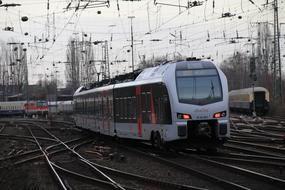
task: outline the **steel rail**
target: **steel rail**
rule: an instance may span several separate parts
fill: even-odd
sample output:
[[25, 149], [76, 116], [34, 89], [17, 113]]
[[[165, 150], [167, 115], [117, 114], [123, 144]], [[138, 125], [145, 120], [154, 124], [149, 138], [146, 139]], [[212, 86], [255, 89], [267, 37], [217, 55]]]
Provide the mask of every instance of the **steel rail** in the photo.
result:
[[[235, 132], [240, 134], [244, 134], [253, 135], [262, 136], [274, 138], [284, 138], [284, 136], [279, 134], [274, 133], [266, 132], [262, 130], [253, 130], [254, 131], [249, 132], [242, 130], [244, 129], [248, 129], [248, 127], [237, 127], [239, 128], [243, 128], [243, 129], [231, 129], [232, 132]], [[250, 126], [251, 131], [252, 130], [251, 128]]]
[[2, 126], [0, 129], [0, 133], [2, 133], [2, 132], [5, 128], [5, 126]]
[[[268, 161], [271, 161], [283, 163], [284, 162], [285, 164], [285, 158], [279, 157], [266, 156], [258, 155], [243, 154], [231, 153], [218, 153], [214, 155], [209, 155], [214, 158], [215, 157], [220, 157], [218, 156], [223, 157], [235, 158], [248, 159], [256, 159]], [[185, 153], [187, 153], [186, 151]], [[209, 156], [208, 154], [207, 156]]]
[[[148, 182], [159, 185], [168, 187], [172, 187], [177, 189], [194, 190], [205, 190], [207, 189], [192, 186], [184, 185], [173, 183], [166, 182], [159, 180], [155, 180], [151, 178], [146, 177], [139, 175], [134, 174], [122, 171], [112, 168], [107, 167], [93, 162], [85, 158], [87, 160], [93, 165], [97, 167], [106, 172], [110, 172], [125, 176], [135, 179], [140, 180], [144, 180], [142, 181]], [[81, 146], [85, 144], [80, 144], [73, 147], [74, 150], [79, 148]]]
[[250, 147], [259, 148], [269, 151], [274, 151], [278, 153], [284, 154], [285, 157], [285, 149], [283, 148], [274, 147], [270, 146], [257, 144], [255, 143], [242, 142], [231, 140], [226, 141], [229, 143], [241, 145], [245, 145]]
[[66, 190], [67, 190], [67, 188], [61, 178], [56, 171], [48, 157], [46, 153], [41, 146], [37, 139], [34, 135], [30, 128], [28, 126], [28, 129], [30, 133], [34, 139], [36, 141], [37, 145], [41, 151], [43, 155], [44, 156], [47, 163], [49, 167], [53, 173], [57, 181], [60, 186], [61, 189]]
[[[0, 137], [9, 138], [19, 139], [29, 141], [35, 143], [35, 141], [33, 140], [28, 140], [30, 139], [34, 139], [30, 136], [17, 135], [1, 134], [0, 134]], [[49, 138], [41, 137], [37, 137], [37, 139], [42, 140], [51, 141], [56, 142], [56, 140]]]
[[104, 166], [98, 164], [91, 161], [90, 162], [91, 164], [107, 172], [110, 172], [125, 176], [135, 179], [141, 180], [147, 182], [148, 182], [159, 185], [169, 187], [178, 188], [176, 189], [191, 190], [204, 190], [206, 189], [202, 188], [192, 186], [184, 185], [173, 183], [171, 183], [159, 180], [155, 180], [151, 178], [145, 177], [143, 176], [130, 173], [118, 170]]
[[[116, 187], [113, 183], [106, 181], [91, 177], [81, 174], [77, 173], [78, 172], [71, 171], [62, 167], [57, 165], [58, 164], [53, 163], [52, 164], [55, 168], [61, 172], [68, 174], [72, 176], [74, 176], [78, 178], [80, 178], [84, 180], [88, 180], [90, 183], [90, 181], [104, 185], [111, 187], [113, 189], [117, 189], [117, 185]], [[132, 190], [134, 188], [124, 187], [124, 189], [128, 190]]]
[[148, 157], [172, 167], [180, 169], [188, 173], [190, 173], [201, 177], [211, 181], [223, 187], [228, 189], [245, 190], [249, 190], [251, 189], [233, 182], [228, 181], [215, 176], [210, 175], [204, 172], [187, 167], [184, 166], [175, 162], [159, 157], [145, 152], [139, 151], [139, 150], [128, 147], [121, 145], [120, 145], [121, 147], [130, 151], [132, 151]]
[[107, 175], [91, 164], [88, 160], [84, 159], [81, 155], [72, 149], [58, 138], [54, 135], [48, 131], [48, 130], [37, 124], [34, 123], [32, 124], [42, 129], [43, 130], [49, 135], [55, 139], [64, 146], [70, 151], [78, 157], [80, 161], [81, 161], [89, 166], [102, 176], [102, 177], [115, 185], [118, 189], [125, 190], [120, 184], [116, 182]]
[[[67, 144], [78, 142], [76, 141], [81, 141], [82, 140], [87, 141], [85, 140], [89, 137], [81, 137], [79, 138], [74, 139], [67, 141], [63, 142]], [[46, 153], [47, 152], [51, 149], [53, 149], [59, 146], [62, 146], [62, 143], [56, 143], [58, 144], [51, 145], [45, 148]]]
[[[43, 119], [32, 119], [26, 118], [28, 119], [24, 119], [20, 118], [22, 119], [18, 119], [13, 122], [38, 122], [45, 123], [47, 122], [60, 123], [68, 125], [75, 125], [75, 123], [74, 122], [66, 121], [57, 120]], [[8, 122], [11, 120], [2, 120], [0, 121]]]
[[283, 157], [279, 155], [266, 152], [258, 150], [254, 150], [250, 148], [246, 147], [242, 147], [232, 144], [224, 144], [223, 147], [229, 149], [236, 151], [241, 151], [253, 154], [260, 155], [268, 156], [272, 157], [285, 158], [285, 157]]
[[215, 157], [207, 156], [202, 156], [205, 157], [208, 159], [212, 160], [227, 161], [233, 161], [234, 163], [239, 162], [241, 162], [247, 164], [256, 164], [260, 166], [261, 165], [266, 165], [273, 166], [279, 168], [285, 168], [285, 164], [284, 163], [280, 163], [279, 161], [279, 163], [267, 161], [255, 160], [249, 159], [233, 158], [220, 157], [216, 156]]
[[21, 157], [36, 153], [41, 152], [40, 149], [34, 149], [36, 150], [32, 150], [24, 152], [23, 153], [11, 156], [5, 157], [0, 158], [0, 162], [3, 161], [7, 160], [16, 159], [19, 157]]
[[266, 143], [283, 144], [285, 142], [284, 139], [265, 138], [250, 136], [245, 136], [233, 135], [231, 132], [231, 140], [234, 140], [250, 142]]
[[[39, 159], [43, 157], [44, 155], [41, 154], [39, 155], [25, 159], [17, 161], [18, 162], [13, 163], [14, 166], [18, 165], [32, 161], [38, 160]], [[67, 151], [67, 149], [65, 148], [57, 150], [56, 150], [48, 153], [49, 158], [50, 157], [56, 154]], [[86, 141], [88, 142], [84, 142], [78, 145], [89, 143], [94, 141]], [[4, 168], [6, 167], [1, 167]], [[75, 146], [77, 146], [76, 144]]]
[[265, 131], [257, 128], [252, 124], [247, 121], [243, 119], [241, 119], [245, 122], [244, 123], [248, 124], [248, 128], [249, 127], [256, 131], [267, 135], [271, 135], [277, 137], [283, 137], [276, 134]]
[[259, 138], [272, 139], [282, 139], [282, 140], [284, 139], [282, 135], [278, 135], [278, 134], [274, 136], [265, 134], [264, 133], [248, 132], [240, 130], [232, 130], [231, 128], [231, 134], [238, 135], [238, 136], [253, 137]]
[[269, 183], [273, 183], [278, 185], [282, 187], [284, 187], [285, 185], [285, 180], [270, 176], [256, 172], [249, 170], [236, 166], [235, 166], [228, 164], [222, 163], [217, 161], [211, 160], [196, 156], [190, 155], [192, 156], [188, 155], [186, 156], [190, 158], [206, 162], [212, 165], [213, 165], [225, 168], [225, 169], [229, 169], [235, 172], [238, 172], [247, 175], [264, 180]]
[[[20, 154], [14, 155], [13, 156], [5, 157], [0, 158], [0, 162], [3, 161], [10, 159], [18, 159], [16, 158], [21, 157], [31, 154], [33, 154], [38, 152], [42, 152], [41, 151], [40, 149], [34, 149], [36, 150], [32, 150], [24, 152]], [[85, 140], [86, 142], [86, 138], [85, 137], [83, 138], [79, 138], [70, 140], [65, 142], [67, 144], [76, 142], [81, 140]], [[50, 149], [55, 148], [63, 144], [59, 143], [57, 144], [51, 145], [46, 148], [45, 150], [46, 152]], [[32, 141], [28, 141], [30, 142], [37, 143], [34, 140]], [[36, 138], [42, 140], [42, 138], [38, 138], [38, 137]], [[53, 139], [52, 139], [53, 141], [55, 140]], [[32, 136], [31, 138], [33, 138]], [[45, 138], [44, 140], [46, 140]]]

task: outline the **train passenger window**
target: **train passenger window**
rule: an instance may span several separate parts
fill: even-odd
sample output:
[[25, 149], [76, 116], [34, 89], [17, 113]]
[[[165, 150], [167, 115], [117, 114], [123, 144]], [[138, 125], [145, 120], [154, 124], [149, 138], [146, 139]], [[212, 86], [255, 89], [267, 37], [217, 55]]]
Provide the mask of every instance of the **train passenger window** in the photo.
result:
[[127, 115], [126, 116], [129, 121], [131, 118], [131, 98], [129, 97], [126, 98], [127, 110]]
[[119, 108], [118, 110], [119, 106], [119, 98], [115, 98], [115, 115], [117, 119], [119, 116]]
[[[135, 106], [132, 106], [132, 119], [136, 119], [136, 113]], [[132, 105], [136, 105], [136, 97], [134, 96], [133, 95], [132, 100], [133, 98]]]
[[123, 119], [123, 118], [122, 114], [124, 110], [123, 109], [123, 105], [122, 107], [123, 101], [122, 103], [122, 99], [120, 96], [119, 101], [119, 108], [118, 106], [119, 114], [119, 118], [122, 119]]
[[150, 92], [147, 92], [145, 98], [146, 103], [145, 101], [145, 108], [146, 106], [145, 111], [146, 109], [145, 116], [146, 121], [144, 122], [149, 123], [151, 123], [151, 116], [150, 101]]
[[124, 101], [123, 105], [124, 109], [124, 114], [123, 112], [124, 116], [124, 119], [128, 119], [128, 102], [127, 97], [124, 97]]

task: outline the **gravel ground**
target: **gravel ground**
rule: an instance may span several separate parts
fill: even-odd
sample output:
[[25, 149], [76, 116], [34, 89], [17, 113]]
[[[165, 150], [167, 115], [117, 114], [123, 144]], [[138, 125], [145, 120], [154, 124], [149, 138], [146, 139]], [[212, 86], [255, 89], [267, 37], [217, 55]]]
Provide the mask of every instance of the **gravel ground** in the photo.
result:
[[[209, 174], [215, 175], [224, 179], [232, 181], [235, 183], [248, 187], [252, 189], [261, 189], [271, 190], [283, 189], [278, 187], [277, 187], [272, 184], [267, 183], [261, 180], [258, 180], [239, 173], [231, 170], [221, 169], [220, 167], [205, 163], [205, 162], [194, 159], [191, 159], [191, 157], [187, 158], [176, 158], [172, 160], [186, 165], [189, 167], [202, 171], [206, 172]], [[262, 171], [266, 170], [266, 168], [261, 168]], [[250, 168], [246, 168], [244, 169], [248, 169]], [[235, 163], [230, 163], [233, 164]]]
[[[116, 142], [108, 140], [109, 138], [102, 136], [101, 137], [94, 135], [94, 143], [86, 145], [80, 148], [79, 152], [87, 158], [98, 164], [112, 168], [158, 180], [180, 184], [215, 190], [222, 189], [221, 187], [213, 183], [182, 171], [158, 162], [154, 160], [121, 148], [116, 146]], [[29, 164], [23, 164], [19, 166], [11, 166], [5, 169], [1, 168], [0, 173], [0, 189], [16, 190], [21, 189], [46, 189], [51, 190], [58, 189], [44, 161], [39, 160]], [[279, 189], [271, 184], [265, 183], [255, 179], [251, 179], [243, 175], [227, 171], [193, 159], [187, 159], [179, 157], [172, 157], [173, 161], [218, 177], [227, 179], [244, 186], [248, 186], [254, 189]], [[0, 150], [0, 159], [9, 155], [14, 155], [22, 151], [33, 150], [38, 147], [33, 143], [21, 140], [15, 140], [0, 138], [1, 147]], [[86, 136], [89, 132], [83, 132], [73, 128], [67, 129], [67, 126], [61, 126], [59, 123], [52, 126], [41, 125], [46, 127], [52, 133], [64, 141]], [[62, 155], [52, 157], [52, 159], [63, 166], [93, 177], [97, 175], [93, 172], [88, 171], [87, 167], [80, 165], [75, 157], [68, 153]], [[112, 173], [107, 172], [114, 180], [127, 186], [139, 189], [151, 189], [149, 190], [163, 189], [149, 183], [144, 183], [135, 180], [117, 176]], [[260, 172], [280, 178], [285, 179], [285, 172], [277, 168], [267, 167], [247, 166], [243, 164], [236, 165], [255, 171]], [[66, 184], [74, 189], [107, 189], [93, 184], [83, 182], [62, 174], [65, 178]], [[25, 135], [29, 135], [28, 131], [25, 127], [8, 125], [1, 134]], [[44, 132], [36, 128], [32, 128], [35, 135], [42, 137], [50, 137]], [[46, 145], [55, 144], [55, 142], [45, 141], [41, 141], [41, 145], [48, 146]]]
[[[193, 175], [190, 175], [184, 172], [165, 165], [137, 154], [115, 147], [110, 147], [110, 145], [104, 145], [100, 143], [100, 145], [93, 144], [87, 147], [81, 148], [80, 152], [89, 159], [96, 163], [112, 168], [135, 174], [144, 176], [153, 179], [157, 179], [168, 182], [193, 186], [210, 189], [221, 189], [221, 188], [209, 182], [199, 178]], [[103, 147], [107, 148], [108, 152], [101, 154], [104, 156], [99, 156], [99, 155], [91, 152], [98, 152], [98, 147]]]

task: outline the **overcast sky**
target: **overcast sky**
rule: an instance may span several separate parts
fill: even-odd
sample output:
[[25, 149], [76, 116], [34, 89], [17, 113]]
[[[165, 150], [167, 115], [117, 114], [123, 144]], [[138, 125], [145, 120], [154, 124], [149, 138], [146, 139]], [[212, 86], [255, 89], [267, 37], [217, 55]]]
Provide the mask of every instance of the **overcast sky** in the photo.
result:
[[[211, 57], [217, 64], [237, 51], [245, 52], [251, 49], [245, 40], [239, 40], [239, 43], [229, 44], [227, 39], [236, 37], [237, 35], [247, 37], [256, 37], [256, 22], [267, 21], [273, 23], [273, 12], [272, 5], [265, 6], [266, 0], [212, 0], [203, 1], [201, 6], [189, 8], [184, 8], [187, 4], [188, 0], [156, 0], [156, 6], [153, 0], [130, 1], [116, 0], [111, 0], [108, 7], [102, 4], [103, 7], [89, 7], [99, 2], [95, 0], [90, 0], [88, 8], [75, 11], [74, 7], [78, 7], [78, 0], [49, 0], [49, 10], [47, 10], [47, 0], [2, 0], [2, 5], [8, 3], [18, 3], [22, 6], [5, 8], [0, 6], [0, 26], [1, 30], [0, 41], [7, 41], [10, 37], [23, 42], [28, 49], [29, 58], [30, 82], [35, 83], [39, 77], [43, 77], [53, 71], [52, 62], [65, 61], [67, 42], [70, 37], [78, 36], [81, 40], [83, 33], [87, 35], [86, 40], [108, 40], [110, 48], [110, 61], [127, 59], [127, 63], [116, 64], [112, 66], [111, 73], [130, 71], [131, 61], [131, 54], [126, 51], [130, 48], [130, 21], [129, 16], [135, 16], [133, 23], [135, 46], [135, 63], [139, 62], [140, 58], [144, 56], [148, 59], [154, 56], [167, 55], [171, 56], [176, 55]], [[279, 23], [285, 23], [285, 0], [279, 0]], [[285, 24], [281, 24], [281, 33], [284, 37], [281, 41], [281, 55], [285, 54], [284, 42]], [[60, 79], [64, 80], [64, 64], [57, 64]], [[34, 39], [48, 39], [47, 43], [34, 43]], [[6, 26], [15, 27], [13, 32], [3, 30]], [[222, 13], [231, 13], [233, 17], [222, 18]], [[30, 18], [25, 22], [20, 21], [23, 16]], [[89, 0], [83, 0], [79, 5], [85, 5]], [[70, 4], [70, 10], [64, 9]]]

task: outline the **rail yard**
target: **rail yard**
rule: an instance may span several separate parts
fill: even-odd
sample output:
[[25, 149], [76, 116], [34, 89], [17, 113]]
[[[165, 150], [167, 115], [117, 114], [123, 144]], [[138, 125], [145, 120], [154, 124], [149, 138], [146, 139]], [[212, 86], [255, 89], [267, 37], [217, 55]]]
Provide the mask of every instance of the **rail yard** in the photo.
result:
[[284, 0], [148, 0], [0, 0], [0, 190], [190, 190], [285, 190], [285, 185], [285, 4]]
[[2, 147], [0, 151], [0, 183], [2, 189], [275, 189], [283, 189], [285, 185], [285, 141], [284, 134], [285, 121], [269, 118], [252, 118], [248, 116], [240, 116], [236, 115], [231, 117], [231, 139], [215, 152], [210, 152], [188, 148], [178, 149], [170, 146], [167, 150], [155, 149], [148, 143], [137, 142], [129, 140], [117, 139], [112, 138], [92, 132], [76, 128], [73, 122], [56, 119], [52, 120], [36, 119], [24, 119], [20, 118], [0, 120], [0, 139]]

